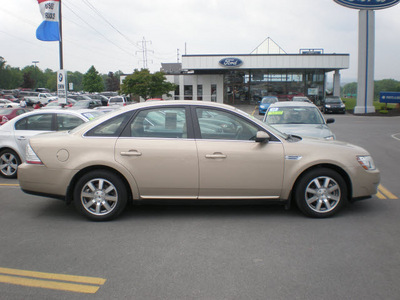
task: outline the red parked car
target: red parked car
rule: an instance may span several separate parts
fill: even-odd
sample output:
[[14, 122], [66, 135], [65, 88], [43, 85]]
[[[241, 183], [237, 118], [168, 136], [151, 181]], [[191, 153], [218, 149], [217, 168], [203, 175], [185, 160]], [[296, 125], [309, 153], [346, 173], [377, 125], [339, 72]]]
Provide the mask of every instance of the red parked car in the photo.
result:
[[9, 94], [5, 94], [2, 98], [9, 100], [13, 102], [15, 102], [19, 99], [15, 97], [14, 96]]
[[22, 114], [28, 111], [28, 110], [21, 108], [0, 108], [0, 125], [4, 125], [3, 124], [17, 116]]

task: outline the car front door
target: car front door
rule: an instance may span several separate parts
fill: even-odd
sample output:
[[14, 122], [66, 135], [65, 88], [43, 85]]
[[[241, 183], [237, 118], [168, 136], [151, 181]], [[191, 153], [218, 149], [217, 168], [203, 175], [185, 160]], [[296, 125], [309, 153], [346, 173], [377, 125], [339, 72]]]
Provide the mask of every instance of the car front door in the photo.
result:
[[280, 197], [283, 182], [284, 152], [282, 143], [276, 139], [266, 143], [255, 142], [255, 135], [259, 129], [257, 125], [247, 119], [232, 112], [224, 111], [213, 108], [203, 108], [197, 107], [194, 114], [197, 118], [197, 126], [195, 126], [196, 141], [199, 159], [199, 199], [276, 199]]
[[135, 114], [134, 119], [126, 126], [122, 135], [117, 141], [115, 147], [115, 159], [121, 164], [126, 167], [135, 179], [141, 198], [176, 199], [196, 199], [198, 194], [198, 164], [196, 144], [193, 138], [188, 135], [187, 113], [185, 107], [167, 107], [163, 106], [149, 109], [144, 109]]

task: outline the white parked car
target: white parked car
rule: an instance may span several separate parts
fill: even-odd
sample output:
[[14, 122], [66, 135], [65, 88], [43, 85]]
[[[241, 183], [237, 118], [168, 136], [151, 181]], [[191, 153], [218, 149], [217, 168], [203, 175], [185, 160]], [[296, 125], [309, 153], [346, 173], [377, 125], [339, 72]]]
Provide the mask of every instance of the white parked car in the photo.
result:
[[0, 108], [18, 108], [20, 107], [19, 103], [16, 103], [6, 99], [0, 99]]
[[29, 112], [14, 118], [0, 127], [0, 176], [7, 178], [16, 178], [18, 165], [25, 160], [25, 149], [30, 137], [42, 133], [55, 131], [70, 130], [83, 123], [95, 118], [96, 116], [103, 115], [103, 113], [90, 110], [71, 110], [50, 109], [46, 110], [37, 110]]
[[305, 102], [284, 101], [272, 104], [267, 111], [263, 120], [264, 122], [278, 130], [287, 134], [296, 135], [304, 137], [310, 137], [323, 138], [329, 140], [334, 140], [335, 136], [327, 124], [335, 122], [332, 118], [325, 120], [318, 107], [311, 103]]

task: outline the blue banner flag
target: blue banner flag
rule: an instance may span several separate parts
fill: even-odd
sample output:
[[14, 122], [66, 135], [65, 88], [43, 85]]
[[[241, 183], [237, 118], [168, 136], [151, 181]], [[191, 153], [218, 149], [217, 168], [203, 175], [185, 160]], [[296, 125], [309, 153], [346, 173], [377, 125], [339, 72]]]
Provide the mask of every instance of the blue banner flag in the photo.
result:
[[43, 22], [39, 26], [36, 31], [36, 35], [37, 39], [44, 41], [60, 41], [59, 20], [59, 10], [60, 0], [38, 0], [39, 5], [40, 7], [40, 11], [43, 17]]

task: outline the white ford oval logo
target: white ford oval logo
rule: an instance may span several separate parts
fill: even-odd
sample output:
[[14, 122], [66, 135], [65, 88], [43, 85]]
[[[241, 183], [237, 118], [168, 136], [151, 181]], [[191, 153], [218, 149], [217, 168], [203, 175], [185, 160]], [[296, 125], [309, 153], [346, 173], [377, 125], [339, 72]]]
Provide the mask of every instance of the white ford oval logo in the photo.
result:
[[227, 67], [238, 67], [243, 64], [243, 61], [238, 58], [234, 58], [232, 57], [230, 58], [225, 58], [220, 60], [219, 63], [221, 65]]

